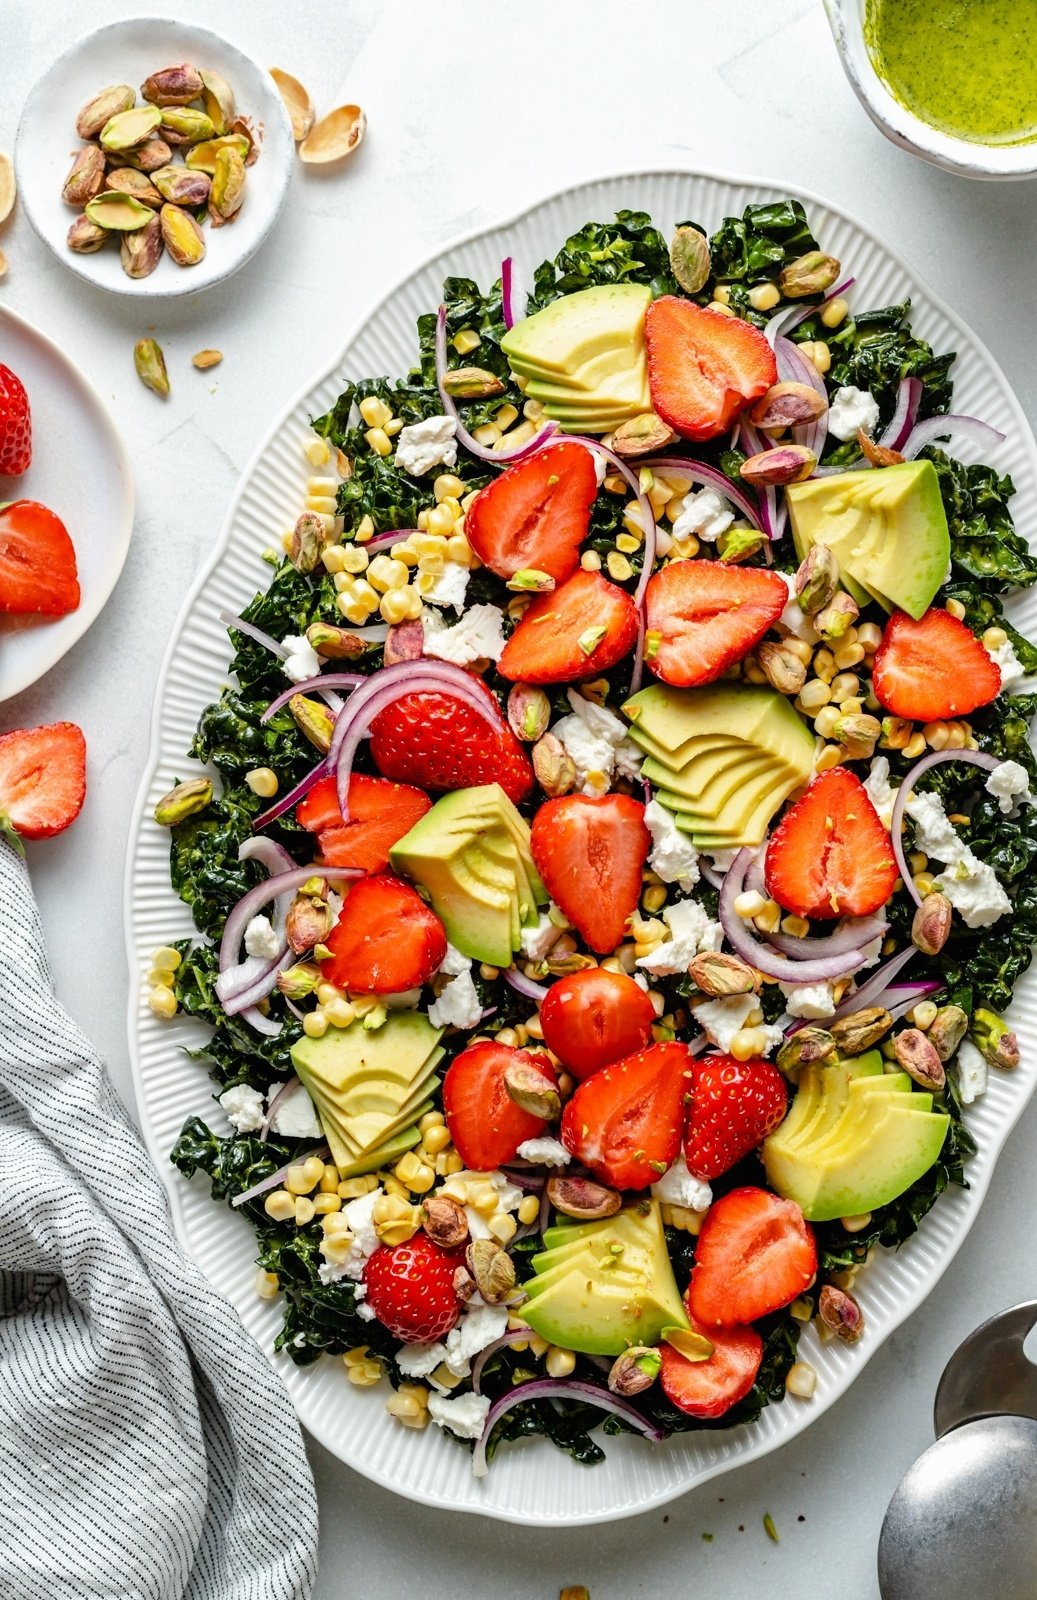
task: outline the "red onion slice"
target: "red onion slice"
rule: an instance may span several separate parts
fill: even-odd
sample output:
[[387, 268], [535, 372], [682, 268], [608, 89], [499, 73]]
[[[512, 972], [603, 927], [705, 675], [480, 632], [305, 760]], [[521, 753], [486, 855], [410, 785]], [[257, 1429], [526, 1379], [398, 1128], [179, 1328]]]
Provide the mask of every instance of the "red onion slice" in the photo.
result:
[[291, 789], [282, 796], [271, 806], [257, 816], [253, 824], [254, 829], [258, 830], [268, 826], [293, 807], [327, 774], [327, 763], [323, 760]]
[[921, 380], [916, 377], [904, 377], [899, 384], [895, 409], [888, 425], [875, 442], [878, 446], [899, 451], [913, 428], [924, 386]]
[[918, 951], [912, 943], [892, 956], [871, 975], [868, 980], [842, 1001], [836, 1009], [831, 1020], [835, 1020], [862, 1009], [881, 1003], [881, 998], [897, 974]]
[[1007, 435], [979, 419], [965, 415], [945, 414], [928, 418], [913, 428], [900, 449], [906, 461], [914, 459], [924, 447], [949, 437], [949, 442], [940, 445], [953, 453], [955, 441], [967, 441], [976, 445], [981, 454], [985, 454], [1004, 442]]
[[816, 458], [820, 461], [828, 433], [829, 404], [827, 389], [823, 380], [813, 365], [789, 339], [779, 335], [775, 342], [775, 349], [779, 378], [783, 381], [793, 381], [812, 387], [824, 403], [824, 410], [814, 421], [792, 430], [793, 438], [813, 452]]
[[237, 1208], [273, 1188], [283, 1181], [291, 1167], [316, 1156], [323, 1159], [330, 1154], [330, 1147], [325, 1143], [292, 1158], [292, 1160], [247, 1190], [232, 1198], [230, 1203], [233, 1208]]
[[501, 465], [517, 462], [538, 450], [558, 432], [558, 424], [553, 421], [546, 422], [532, 439], [522, 445], [499, 451], [481, 445], [464, 426], [453, 398], [445, 388], [444, 377], [448, 369], [447, 347], [446, 308], [442, 305], [438, 309], [435, 346], [437, 385], [444, 413], [453, 419], [456, 425], [455, 436], [458, 444], [479, 460]]
[[[260, 719], [260, 723], [266, 723], [297, 694], [304, 694], [312, 692], [326, 692], [341, 688], [350, 690], [355, 688], [366, 680], [366, 674], [343, 672], [334, 672], [317, 676], [294, 683], [275, 698], [267, 707]], [[337, 709], [341, 709], [342, 703], [336, 694]]]
[[682, 477], [690, 477], [693, 482], [716, 489], [736, 506], [752, 527], [761, 532], [765, 532], [759, 509], [742, 489], [717, 468], [691, 458], [662, 456], [643, 460], [643, 465], [665, 474], [671, 471]]
[[272, 1119], [275, 1111], [299, 1083], [298, 1077], [293, 1075], [282, 1085], [268, 1105], [258, 1137], [261, 1142], [266, 1142], [271, 1131]]
[[420, 530], [407, 528], [409, 529], [397, 529], [385, 531], [374, 536], [356, 547], [369, 551], [373, 549], [382, 548], [393, 543], [404, 542]]
[[754, 858], [754, 851], [744, 847], [739, 853], [725, 877], [720, 893], [718, 915], [726, 938], [737, 954], [760, 971], [781, 981], [796, 984], [830, 980], [846, 976], [859, 968], [867, 958], [859, 947], [815, 960], [794, 960], [777, 955], [770, 946], [759, 941], [750, 933], [747, 924], [734, 909], [734, 902], [742, 891], [746, 875]]
[[544, 1398], [587, 1402], [604, 1411], [621, 1417], [653, 1442], [660, 1442], [665, 1436], [663, 1431], [644, 1417], [631, 1403], [592, 1383], [561, 1379], [538, 1379], [517, 1386], [504, 1394], [492, 1404], [487, 1414], [482, 1434], [476, 1444], [473, 1454], [473, 1472], [476, 1477], [485, 1476], [487, 1469], [486, 1450], [492, 1432], [500, 1418], [517, 1405]]
[[225, 624], [227, 628], [244, 634], [282, 660], [286, 659], [287, 653], [281, 645], [268, 634], [228, 610], [221, 610], [218, 614], [219, 620]]
[[822, 957], [841, 954], [850, 949], [860, 949], [885, 932], [889, 924], [884, 917], [876, 916], [856, 920], [856, 926], [845, 924], [830, 935], [813, 937], [799, 937], [777, 932], [764, 935], [768, 942], [785, 955], [795, 958]]
[[482, 1372], [486, 1364], [497, 1351], [514, 1343], [529, 1339], [530, 1335], [528, 1330], [521, 1328], [510, 1329], [481, 1350], [473, 1360], [471, 1372], [472, 1391], [477, 1395], [481, 1393], [480, 1382]]
[[915, 886], [903, 843], [903, 829], [906, 804], [921, 777], [931, 768], [949, 761], [959, 761], [993, 772], [1002, 764], [1003, 759], [982, 751], [944, 750], [931, 753], [919, 760], [905, 775], [897, 792], [891, 816], [890, 832], [891, 842], [899, 871], [905, 887], [919, 907], [923, 898]]
[[829, 291], [822, 301], [799, 307], [787, 307], [777, 313], [769, 321], [764, 331], [769, 343], [774, 347], [776, 339], [781, 335], [786, 335], [812, 315], [819, 312], [829, 303], [847, 292], [855, 283], [855, 277], [851, 276]]
[[538, 1006], [542, 1004], [548, 991], [544, 986], [534, 981], [515, 969], [509, 968], [501, 970], [501, 975], [506, 983], [516, 992], [533, 1001]]
[[297, 864], [286, 848], [272, 839], [251, 837], [242, 842], [238, 850], [239, 860], [258, 860], [272, 876], [294, 870]]

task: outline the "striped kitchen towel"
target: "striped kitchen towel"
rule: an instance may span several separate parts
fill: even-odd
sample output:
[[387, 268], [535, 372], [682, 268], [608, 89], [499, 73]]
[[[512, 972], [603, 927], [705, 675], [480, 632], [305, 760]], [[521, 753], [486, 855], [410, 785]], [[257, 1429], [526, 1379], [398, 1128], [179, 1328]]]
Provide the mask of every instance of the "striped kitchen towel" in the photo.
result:
[[314, 1490], [297, 1422], [285, 1390], [234, 1314], [184, 1255], [174, 1235], [163, 1187], [95, 1052], [54, 998], [39, 917], [24, 863], [0, 841], [0, 1597], [10, 1600], [306, 1600], [316, 1571], [317, 1518]]

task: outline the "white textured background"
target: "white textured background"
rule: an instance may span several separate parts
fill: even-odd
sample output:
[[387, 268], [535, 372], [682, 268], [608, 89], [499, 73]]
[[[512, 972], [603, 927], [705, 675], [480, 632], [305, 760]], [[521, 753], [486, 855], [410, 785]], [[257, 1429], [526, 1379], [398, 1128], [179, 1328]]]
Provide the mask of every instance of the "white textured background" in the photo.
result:
[[[78, 284], [17, 219], [1, 239], [11, 264], [0, 295], [67, 348], [105, 395], [136, 461], [140, 515], [127, 569], [101, 622], [42, 684], [0, 708], [0, 729], [69, 717], [84, 726], [91, 747], [91, 794], [76, 830], [31, 854], [61, 996], [106, 1053], [119, 1087], [129, 1095], [123, 1027], [127, 983], [122, 952], [121, 881], [127, 822], [143, 756], [152, 685], [180, 599], [217, 535], [237, 472], [286, 399], [321, 365], [386, 282], [455, 233], [521, 207], [551, 189], [610, 169], [683, 165], [801, 183], [828, 195], [892, 241], [991, 347], [1032, 415], [1037, 394], [1032, 317], [1035, 192], [1029, 185], [977, 185], [941, 174], [892, 149], [868, 123], [840, 74], [819, 1], [707, 0], [565, 0], [490, 5], [472, 0], [387, 0], [384, 4], [272, 0], [179, 0], [177, 15], [207, 23], [308, 82], [321, 109], [346, 100], [362, 103], [371, 121], [367, 142], [349, 170], [319, 179], [300, 173], [277, 234], [238, 278], [198, 300], [146, 312]], [[820, 1587], [875, 1600], [874, 1547], [884, 1507], [900, 1473], [931, 1439], [932, 1392], [945, 1359], [962, 1335], [996, 1309], [1037, 1292], [1037, 1248], [1029, 1219], [1037, 1118], [1032, 1108], [1008, 1144], [981, 1220], [929, 1304], [876, 1356], [849, 1397], [788, 1449], [638, 1521], [565, 1533], [528, 1531], [411, 1508], [313, 1450], [324, 1515], [322, 1600], [394, 1600], [399, 1594], [471, 1600], [502, 1592], [517, 1600], [553, 1600], [562, 1584], [584, 1582], [595, 1600], [674, 1597], [706, 1588], [720, 1600], [740, 1600], [762, 1582], [778, 1600]], [[76, 34], [136, 9], [118, 0], [0, 0], [0, 148], [11, 149], [19, 109], [32, 81]], [[175, 393], [166, 404], [142, 391], [131, 369], [133, 340], [154, 330], [165, 346]], [[213, 374], [194, 373], [187, 358], [203, 344], [221, 347], [227, 359]], [[772, 1513], [783, 1540], [774, 1547], [761, 1528], [764, 1511]]]

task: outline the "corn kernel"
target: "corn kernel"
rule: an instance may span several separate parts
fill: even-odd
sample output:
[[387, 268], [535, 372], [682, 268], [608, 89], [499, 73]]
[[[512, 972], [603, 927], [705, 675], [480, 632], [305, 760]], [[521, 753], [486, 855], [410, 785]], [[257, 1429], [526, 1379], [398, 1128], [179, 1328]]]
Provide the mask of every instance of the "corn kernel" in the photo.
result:
[[367, 1387], [375, 1385], [381, 1380], [383, 1373], [382, 1363], [368, 1356], [367, 1347], [363, 1346], [345, 1353], [343, 1357], [347, 1377], [351, 1384], [361, 1387]]
[[517, 1214], [519, 1222], [524, 1225], [529, 1225], [536, 1221], [539, 1214], [540, 1200], [536, 1194], [524, 1195], [519, 1204]]
[[303, 451], [310, 464], [315, 468], [325, 465], [330, 461], [331, 451], [327, 440], [316, 436], [303, 443]]
[[534, 1335], [529, 1342], [529, 1349], [531, 1354], [537, 1359], [542, 1358], [547, 1352], [550, 1347], [549, 1342], [538, 1335]]
[[806, 1297], [798, 1297], [789, 1308], [791, 1316], [797, 1321], [805, 1323], [812, 1321], [814, 1309], [812, 1301]]
[[765, 909], [768, 904], [767, 899], [757, 891], [751, 890], [740, 893], [734, 900], [733, 909], [740, 918], [747, 919], [754, 918]]
[[395, 589], [383, 594], [379, 606], [379, 613], [383, 620], [391, 625], [395, 625], [407, 620], [409, 608], [407, 597], [407, 591], [403, 589]]
[[275, 1189], [268, 1194], [264, 1202], [264, 1210], [268, 1216], [277, 1221], [286, 1221], [294, 1217], [296, 1200], [286, 1189]]
[[607, 552], [606, 565], [611, 577], [618, 582], [623, 582], [633, 576], [633, 570], [628, 557], [617, 550]]
[[323, 1007], [325, 1017], [329, 1025], [339, 1029], [348, 1027], [355, 1019], [355, 1010], [352, 1004], [344, 998], [335, 998]]
[[819, 375], [824, 376], [828, 371], [831, 365], [831, 353], [827, 344], [822, 341], [812, 342], [798, 344], [797, 348], [804, 358], [810, 361]]
[[736, 313], [730, 306], [718, 300], [711, 301], [707, 308], [715, 313], [730, 317], [734, 317]]
[[473, 436], [477, 442], [485, 447], [493, 447], [502, 436], [499, 429], [492, 424], [485, 424], [473, 430]]
[[294, 1220], [297, 1226], [304, 1226], [314, 1219], [315, 1207], [313, 1201], [308, 1197], [301, 1197], [296, 1200], [294, 1215]]
[[845, 319], [849, 309], [848, 302], [842, 296], [838, 296], [828, 302], [821, 311], [820, 318], [823, 325], [830, 329], [836, 329]]
[[601, 556], [596, 552], [592, 550], [588, 550], [581, 554], [580, 562], [582, 570], [595, 571], [600, 570], [602, 563]]
[[783, 932], [793, 937], [802, 938], [808, 936], [810, 929], [810, 924], [808, 920], [799, 916], [789, 914], [781, 919], [781, 928]]
[[369, 514], [365, 514], [354, 531], [354, 538], [356, 542], [362, 544], [368, 541], [374, 536], [375, 528], [374, 523]]
[[763, 312], [774, 308], [780, 301], [780, 292], [774, 283], [760, 283], [750, 290], [748, 297], [750, 304], [755, 310]]
[[904, 754], [907, 759], [916, 759], [924, 753], [926, 746], [924, 737], [921, 732], [916, 732], [904, 747]]
[[763, 908], [753, 920], [758, 929], [765, 932], [776, 932], [780, 926], [782, 912], [780, 907], [772, 900], [768, 900]]
[[470, 1186], [468, 1193], [468, 1203], [481, 1215], [488, 1218], [497, 1211], [497, 1192], [491, 1183], [477, 1183]]
[[148, 997], [148, 1007], [155, 1015], [168, 1019], [173, 1017], [178, 1009], [178, 1003], [174, 991], [165, 984], [159, 984], [150, 990]]
[[371, 428], [382, 428], [387, 421], [391, 419], [393, 413], [389, 407], [380, 399], [375, 396], [369, 396], [358, 403], [358, 410], [365, 423]]
[[816, 712], [832, 700], [832, 692], [830, 686], [820, 678], [815, 678], [808, 681], [801, 690], [798, 699], [799, 704], [806, 713]]
[[381, 457], [387, 457], [392, 451], [392, 444], [390, 439], [381, 427], [368, 429], [364, 435], [365, 439], [372, 451]]
[[423, 1142], [426, 1150], [434, 1156], [447, 1148], [451, 1141], [449, 1131], [444, 1124], [428, 1128], [424, 1133]]
[[393, 438], [402, 430], [404, 424], [402, 418], [393, 418], [383, 424], [383, 430], [388, 437]]
[[254, 1281], [254, 1289], [257, 1296], [262, 1299], [267, 1300], [275, 1298], [280, 1288], [279, 1279], [276, 1273], [270, 1272], [259, 1268]]
[[152, 965], [158, 969], [173, 972], [182, 964], [182, 954], [173, 946], [160, 946], [154, 952], [152, 958]]
[[845, 672], [859, 665], [865, 658], [866, 652], [863, 646], [856, 639], [851, 642], [845, 644], [834, 652], [835, 665], [841, 672]]
[[344, 1200], [351, 1200], [372, 1192], [378, 1185], [377, 1178], [372, 1174], [366, 1174], [342, 1180], [338, 1186], [338, 1195]]
[[646, 890], [642, 896], [641, 903], [644, 910], [650, 914], [660, 911], [666, 902], [667, 892], [665, 886], [652, 886]]
[[267, 767], [259, 767], [246, 773], [245, 780], [249, 788], [258, 796], [265, 798], [272, 798], [278, 793], [279, 781], [275, 772]]
[[805, 665], [809, 665], [813, 656], [813, 647], [807, 642], [790, 636], [782, 641], [783, 649], [790, 651], [795, 657]]
[[854, 673], [840, 673], [833, 678], [829, 686], [833, 701], [841, 703], [856, 695], [860, 685], [859, 679]]
[[517, 1230], [517, 1224], [515, 1219], [509, 1212], [497, 1211], [488, 1220], [489, 1231], [500, 1244], [507, 1245], [514, 1236]]
[[307, 494], [304, 501], [304, 509], [328, 519], [333, 520], [337, 510], [337, 502], [334, 496], [322, 496]]
[[317, 1186], [323, 1175], [324, 1163], [320, 1157], [312, 1157], [303, 1162], [289, 1166], [285, 1180], [285, 1187], [289, 1193], [297, 1195], [307, 1195]]
[[911, 1018], [914, 1026], [924, 1031], [931, 1027], [936, 1017], [938, 1009], [934, 1002], [927, 1000], [923, 1000], [914, 1006]]
[[834, 735], [836, 726], [844, 713], [841, 708], [828, 704], [821, 708], [814, 720], [814, 729], [821, 738], [828, 739]]
[[371, 560], [368, 567], [366, 580], [372, 588], [381, 593], [404, 586], [408, 581], [409, 574], [405, 563], [380, 553]]
[[328, 1021], [321, 1009], [316, 1009], [305, 1014], [303, 1021], [303, 1030], [307, 1037], [314, 1038], [322, 1038], [327, 1031]]
[[763, 1054], [766, 1048], [766, 1036], [762, 1028], [740, 1028], [733, 1036], [730, 1043], [730, 1053], [736, 1060], [745, 1061]]
[[509, 402], [500, 407], [495, 414], [494, 419], [495, 425], [503, 431], [508, 429], [518, 419], [519, 411], [513, 404]]
[[558, 1379], [570, 1376], [575, 1369], [576, 1361], [574, 1353], [570, 1350], [558, 1347], [551, 1347], [547, 1353], [545, 1361], [545, 1369], [551, 1377]]
[[456, 352], [462, 356], [470, 353], [476, 349], [481, 342], [480, 336], [474, 329], [466, 328], [459, 331], [451, 341]]
[[799, 1399], [811, 1399], [815, 1391], [817, 1378], [816, 1370], [808, 1363], [797, 1361], [788, 1370], [785, 1381], [786, 1392]]
[[841, 747], [835, 744], [826, 744], [815, 759], [815, 774], [832, 769], [837, 766], [842, 764], [844, 757]]
[[958, 620], [963, 620], [966, 614], [966, 609], [962, 602], [955, 598], [950, 598], [946, 603], [946, 608], [948, 612]]

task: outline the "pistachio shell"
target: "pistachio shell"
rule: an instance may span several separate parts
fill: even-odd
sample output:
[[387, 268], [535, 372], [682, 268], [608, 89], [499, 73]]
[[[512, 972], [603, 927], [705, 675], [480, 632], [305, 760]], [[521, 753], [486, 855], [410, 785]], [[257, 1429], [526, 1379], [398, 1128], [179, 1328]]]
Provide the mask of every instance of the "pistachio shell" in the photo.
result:
[[133, 151], [126, 154], [124, 158], [126, 163], [145, 173], [150, 174], [172, 161], [172, 151], [169, 145], [163, 140], [153, 137]]
[[134, 168], [125, 167], [112, 170], [107, 174], [107, 190], [126, 194], [155, 210], [161, 207], [163, 196], [146, 174]]
[[79, 137], [83, 139], [95, 139], [109, 120], [120, 113], [134, 107], [136, 95], [132, 86], [123, 84], [105, 88], [82, 106], [77, 116], [75, 127]]
[[4, 152], [0, 151], [0, 227], [6, 221], [14, 206], [16, 195], [16, 185], [13, 165], [10, 157]]
[[207, 348], [198, 351], [191, 358], [192, 364], [196, 369], [206, 370], [219, 364], [223, 358], [222, 352], [216, 349]]
[[200, 72], [203, 87], [201, 96], [204, 110], [212, 122], [218, 134], [223, 133], [234, 119], [236, 110], [234, 93], [229, 83], [217, 72], [204, 69]]
[[189, 107], [168, 107], [161, 110], [161, 136], [172, 145], [193, 144], [214, 138], [216, 129], [212, 121], [205, 113]]
[[238, 134], [227, 134], [214, 139], [198, 143], [188, 150], [185, 159], [188, 168], [204, 172], [211, 177], [215, 171], [216, 159], [221, 149], [228, 148], [235, 149], [247, 163], [250, 149], [249, 140]]
[[234, 135], [245, 140], [249, 148], [244, 158], [247, 167], [253, 165], [258, 158], [259, 152], [259, 142], [250, 119], [240, 114], [233, 121], [227, 131], [229, 135]]
[[120, 243], [120, 256], [124, 272], [132, 279], [141, 279], [151, 274], [158, 264], [163, 250], [161, 223], [159, 216], [153, 213], [148, 223], [141, 229], [123, 234]]
[[697, 294], [708, 280], [711, 266], [711, 256], [707, 238], [696, 228], [687, 224], [676, 230], [670, 245], [669, 253], [671, 268], [680, 287], [688, 294]]
[[193, 216], [174, 205], [167, 203], [161, 209], [160, 216], [163, 240], [171, 258], [177, 265], [186, 267], [196, 265], [205, 257], [206, 247], [201, 231]]
[[62, 189], [62, 196], [66, 203], [78, 207], [82, 206], [106, 189], [105, 174], [105, 159], [103, 151], [94, 145], [86, 145], [77, 153]]
[[67, 240], [68, 247], [75, 253], [93, 253], [100, 249], [111, 235], [107, 230], [94, 223], [85, 215], [81, 215], [73, 222], [68, 231]]
[[303, 141], [314, 127], [315, 113], [308, 91], [295, 77], [281, 69], [275, 67], [270, 69], [270, 74], [274, 81], [289, 113], [295, 142]]
[[181, 63], [160, 70], [150, 76], [141, 86], [141, 95], [144, 100], [159, 106], [186, 106], [203, 93], [203, 75], [190, 63]]
[[[209, 780], [195, 779], [177, 786], [155, 809], [155, 818], [160, 824], [171, 825], [206, 807], [212, 797], [212, 785]], [[138, 341], [134, 348], [135, 369], [142, 383], [158, 395], [165, 397], [171, 392], [162, 348], [156, 340], [148, 338]]]
[[309, 164], [328, 164], [336, 162], [353, 153], [363, 139], [368, 120], [359, 106], [349, 105], [334, 109], [318, 122], [299, 146], [300, 159]]
[[213, 226], [232, 220], [242, 205], [246, 181], [244, 160], [237, 150], [227, 147], [218, 153], [211, 185], [210, 207]]
[[153, 215], [152, 210], [130, 196], [116, 191], [107, 191], [90, 200], [85, 209], [86, 215], [90, 221], [101, 227], [118, 232], [131, 231], [144, 227]]
[[151, 175], [151, 180], [160, 197], [176, 205], [189, 206], [203, 205], [208, 201], [210, 189], [210, 178], [203, 172], [192, 171], [175, 162], [159, 169]]
[[110, 118], [101, 131], [100, 142], [104, 150], [117, 154], [132, 150], [145, 142], [160, 124], [162, 114], [158, 107], [145, 104], [119, 113]]

